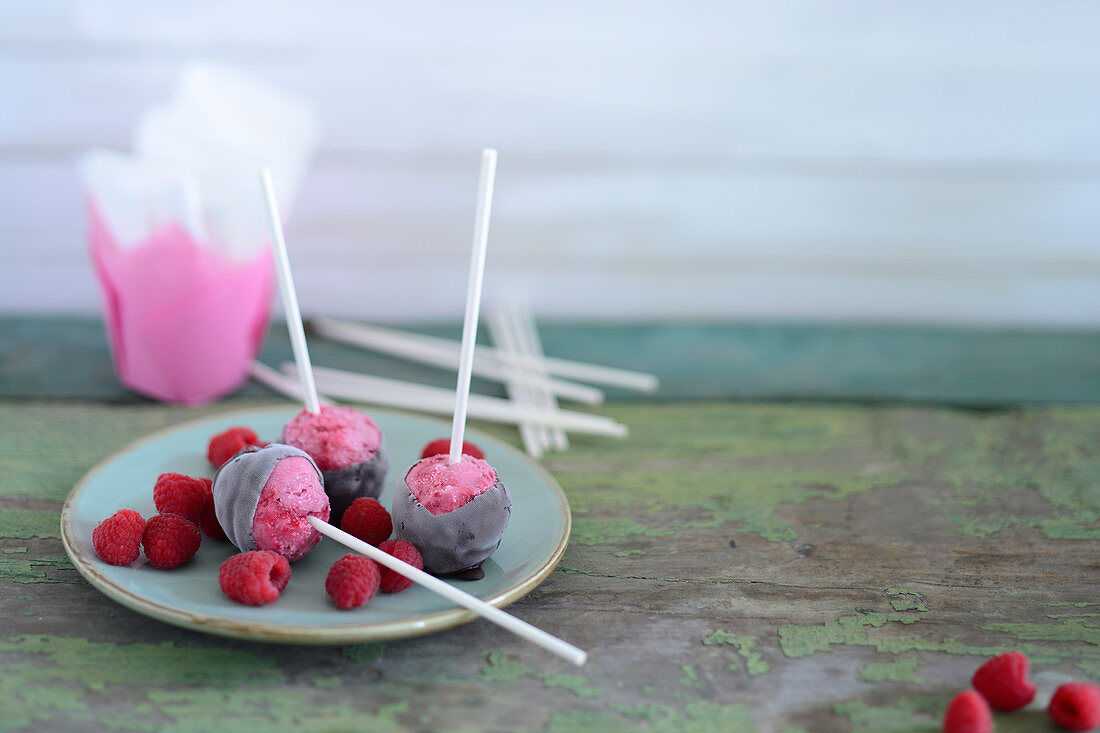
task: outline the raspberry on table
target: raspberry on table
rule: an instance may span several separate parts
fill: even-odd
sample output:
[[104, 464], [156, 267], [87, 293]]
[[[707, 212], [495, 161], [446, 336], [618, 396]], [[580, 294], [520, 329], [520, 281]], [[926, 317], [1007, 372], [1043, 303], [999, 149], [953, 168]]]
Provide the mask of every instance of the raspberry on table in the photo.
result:
[[157, 478], [153, 491], [154, 502], [158, 511], [162, 514], [176, 514], [197, 524], [208, 506], [213, 506], [213, 499], [210, 487], [205, 480], [176, 473], [164, 473]]
[[1032, 701], [1036, 693], [1036, 687], [1028, 678], [1029, 658], [1019, 651], [1012, 651], [997, 656], [984, 663], [974, 674], [971, 681], [973, 688], [981, 694], [993, 709], [1009, 712], [1022, 708]]
[[232, 555], [219, 568], [218, 582], [222, 592], [232, 600], [248, 605], [258, 606], [271, 602], [277, 599], [288, 583], [291, 573], [290, 564], [286, 558], [272, 551], [266, 550], [259, 550]]
[[142, 542], [146, 557], [152, 566], [161, 569], [171, 569], [179, 566], [195, 555], [201, 542], [201, 536], [198, 526], [194, 523], [177, 514], [160, 514], [150, 518], [146, 524]]
[[[421, 454], [420, 458], [427, 458], [436, 455], [449, 453], [450, 449], [450, 438], [441, 438], [432, 441], [424, 447]], [[483, 460], [485, 456], [483, 452], [476, 444], [464, 440], [462, 444], [462, 453]]]
[[122, 509], [96, 526], [92, 533], [93, 546], [97, 555], [107, 563], [113, 565], [128, 565], [137, 560], [140, 555], [143, 534], [145, 530], [146, 523], [139, 513], [130, 509]]
[[260, 447], [264, 445], [255, 432], [248, 427], [237, 426], [228, 429], [212, 437], [209, 442], [207, 456], [212, 465], [219, 467], [231, 458], [243, 448], [250, 445]]
[[[379, 549], [419, 569], [423, 569], [423, 559], [416, 547], [404, 539], [390, 539], [378, 545]], [[386, 593], [394, 593], [402, 591], [411, 586], [413, 581], [398, 573], [384, 566], [380, 568], [381, 573], [380, 590]]]
[[1100, 726], [1100, 686], [1086, 682], [1072, 682], [1059, 686], [1052, 697], [1047, 710], [1048, 714], [1056, 724], [1068, 730], [1081, 732], [1092, 730]]
[[340, 529], [372, 545], [377, 546], [389, 538], [393, 528], [392, 518], [386, 509], [376, 499], [367, 497], [360, 497], [353, 502], [345, 512], [340, 523]]
[[325, 582], [325, 588], [336, 607], [346, 610], [361, 606], [371, 599], [379, 589], [381, 578], [380, 568], [373, 560], [359, 555], [349, 554], [337, 560], [330, 569]]
[[202, 514], [199, 519], [199, 524], [200, 528], [205, 535], [213, 539], [227, 541], [227, 537], [221, 525], [216, 516], [212, 493], [212, 480], [205, 478], [199, 478], [198, 481], [202, 482], [205, 490], [209, 495], [209, 501], [205, 506]]
[[955, 696], [949, 704], [946, 710], [943, 723], [943, 733], [991, 733], [993, 725], [992, 713], [988, 704], [982, 696], [973, 690], [967, 690]]

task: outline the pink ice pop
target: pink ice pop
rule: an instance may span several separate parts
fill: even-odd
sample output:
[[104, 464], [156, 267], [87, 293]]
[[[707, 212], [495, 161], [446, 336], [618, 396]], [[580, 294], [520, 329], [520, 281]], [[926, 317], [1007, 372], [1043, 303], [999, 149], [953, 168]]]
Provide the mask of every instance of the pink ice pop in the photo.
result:
[[419, 549], [423, 558], [425, 570], [437, 574], [457, 573], [477, 567], [497, 549], [510, 517], [511, 501], [507, 488], [499, 479], [494, 469], [484, 460], [463, 453], [458, 463], [451, 463], [447, 453], [418, 460], [406, 473], [396, 490], [392, 509], [394, 525], [397, 537], [407, 540]]
[[333, 523], [339, 524], [344, 512], [355, 499], [362, 497], [378, 498], [389, 467], [389, 460], [383, 435], [377, 425], [365, 414], [351, 407], [321, 406], [316, 414], [303, 409], [283, 427], [282, 442], [307, 452], [323, 473], [325, 491], [330, 498]]
[[307, 453], [291, 446], [274, 443], [262, 448], [247, 447], [223, 465], [216, 473], [212, 490], [217, 518], [230, 541], [243, 552], [254, 550], [271, 550], [293, 561], [301, 559], [322, 537], [307, 521], [307, 517], [316, 517], [326, 522], [330, 515], [329, 499], [324, 490], [321, 471]]

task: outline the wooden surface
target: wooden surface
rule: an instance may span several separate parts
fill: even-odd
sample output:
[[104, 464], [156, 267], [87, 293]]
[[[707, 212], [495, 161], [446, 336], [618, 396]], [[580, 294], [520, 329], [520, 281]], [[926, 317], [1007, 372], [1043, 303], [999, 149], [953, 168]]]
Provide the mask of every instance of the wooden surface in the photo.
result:
[[[262, 404], [240, 398], [205, 409], [8, 398], [0, 404], [0, 729], [84, 730], [553, 731], [936, 731], [943, 706], [987, 656], [1013, 648], [1029, 653], [1043, 689], [1067, 678], [1100, 678], [1100, 406], [1048, 406], [976, 412], [949, 408], [711, 402], [614, 402], [603, 409], [633, 430], [626, 443], [577, 437], [571, 450], [544, 462], [566, 490], [575, 515], [571, 544], [555, 573], [511, 611], [589, 650], [590, 663], [578, 670], [482, 621], [419, 639], [336, 648], [272, 646], [230, 641], [170, 627], [118, 606], [82, 581], [63, 554], [58, 536], [59, 507], [75, 481], [98, 460], [138, 437], [188, 418]], [[1039, 712], [997, 716], [998, 731], [1053, 731]], [[509, 428], [487, 429], [515, 443]]]
[[461, 312], [480, 147], [494, 145], [501, 152], [485, 285], [487, 296], [525, 292], [540, 315], [558, 317], [864, 318], [951, 322], [1096, 325], [1100, 306], [1100, 252], [1096, 244], [1100, 190], [1100, 57], [1094, 50], [1100, 12], [1090, 0], [1000, 0], [995, 9], [942, 0], [900, 6], [868, 0], [743, 2], [595, 3], [570, 0], [537, 6], [489, 0], [459, 5], [438, 0], [406, 4], [318, 0], [308, 3], [162, 1], [139, 12], [119, 0], [9, 0], [0, 4], [0, 259], [0, 310], [95, 313], [98, 301], [87, 261], [82, 191], [73, 160], [93, 145], [129, 149], [141, 114], [168, 100], [182, 68], [196, 59], [228, 65], [307, 97], [317, 106], [323, 142], [287, 226], [302, 307], [385, 321], [452, 317]]

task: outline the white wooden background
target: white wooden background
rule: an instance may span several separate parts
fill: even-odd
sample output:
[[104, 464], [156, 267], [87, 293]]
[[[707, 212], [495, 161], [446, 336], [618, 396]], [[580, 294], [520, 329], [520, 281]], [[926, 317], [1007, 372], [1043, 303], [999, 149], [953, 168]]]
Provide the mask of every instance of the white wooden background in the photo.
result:
[[334, 0], [286, 3], [254, 0], [155, 2], [3, 0], [0, 4], [0, 312], [95, 312], [98, 306], [84, 241], [84, 217], [73, 159], [94, 144], [126, 148], [140, 111], [166, 100], [182, 65], [195, 59], [233, 65], [315, 100], [324, 129], [323, 144], [288, 229], [303, 310], [391, 321], [461, 317], [480, 147], [494, 145], [501, 153], [486, 285], [487, 297], [524, 291], [541, 318], [776, 318], [1097, 326], [1100, 314], [1100, 5], [1093, 0], [886, 3], [876, 0], [733, 2], [357, 2]]

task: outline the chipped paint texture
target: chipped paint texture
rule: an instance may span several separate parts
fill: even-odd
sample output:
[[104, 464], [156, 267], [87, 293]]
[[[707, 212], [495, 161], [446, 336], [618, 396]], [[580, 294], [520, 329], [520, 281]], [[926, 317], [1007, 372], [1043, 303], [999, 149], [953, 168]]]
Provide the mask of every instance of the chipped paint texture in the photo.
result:
[[[769, 668], [768, 663], [764, 661], [761, 653], [753, 650], [755, 639], [750, 635], [734, 635], [721, 630], [717, 630], [702, 640], [704, 645], [714, 645], [723, 644], [733, 646], [744, 659], [746, 671], [753, 676], [766, 673]], [[730, 665], [730, 669], [735, 669], [738, 665]]]
[[923, 683], [924, 681], [915, 674], [918, 664], [915, 660], [905, 659], [895, 659], [894, 661], [885, 663], [869, 663], [859, 672], [859, 679], [868, 682], [902, 682]]

